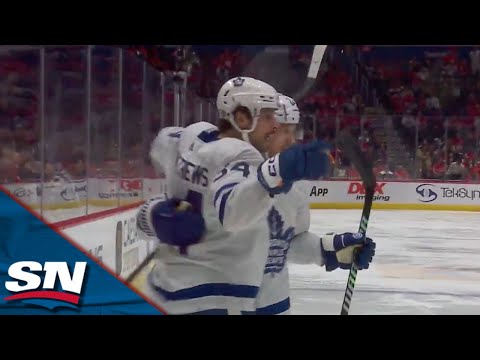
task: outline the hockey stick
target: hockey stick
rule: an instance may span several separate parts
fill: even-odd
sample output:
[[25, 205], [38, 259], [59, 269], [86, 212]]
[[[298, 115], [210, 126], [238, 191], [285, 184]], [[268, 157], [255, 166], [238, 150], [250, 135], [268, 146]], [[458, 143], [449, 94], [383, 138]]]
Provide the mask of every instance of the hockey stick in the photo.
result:
[[147, 256], [141, 263], [125, 280], [126, 283], [131, 283], [135, 278], [148, 264], [155, 256], [157, 252], [157, 249], [155, 249], [149, 254]]
[[[349, 132], [343, 131], [338, 138], [338, 146], [350, 160], [360, 175], [365, 188], [365, 195], [359, 230], [360, 233], [366, 234], [369, 219], [372, 206], [376, 182], [376, 178], [374, 174], [372, 164], [365, 156], [357, 142]], [[349, 274], [346, 287], [341, 311], [341, 315], [348, 315], [350, 307], [357, 275], [358, 268], [353, 261]]]
[[297, 103], [301, 99], [305, 97], [315, 83], [317, 78], [318, 72], [326, 50], [327, 45], [315, 45], [314, 48], [310, 65], [306, 80], [303, 85], [301, 89], [295, 93], [292, 97]]
[[[259, 51], [251, 58], [249, 62], [240, 72], [233, 75], [252, 77], [265, 82], [271, 85], [279, 92], [289, 96], [298, 102], [305, 98], [315, 85], [322, 61], [328, 45], [314, 45], [308, 69], [303, 67], [299, 69], [292, 67], [289, 58], [289, 50], [286, 50], [286, 45], [267, 45], [265, 49]], [[247, 45], [243, 51], [248, 54], [250, 52]]]

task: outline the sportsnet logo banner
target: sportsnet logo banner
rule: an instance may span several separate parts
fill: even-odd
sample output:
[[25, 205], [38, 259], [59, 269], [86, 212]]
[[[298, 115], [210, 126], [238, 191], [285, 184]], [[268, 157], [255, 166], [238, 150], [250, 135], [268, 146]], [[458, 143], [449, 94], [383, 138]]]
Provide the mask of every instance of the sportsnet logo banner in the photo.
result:
[[104, 314], [163, 315], [159, 310], [101, 266], [88, 256], [86, 250], [82, 251], [32, 214], [0, 188], [0, 315], [99, 315]]

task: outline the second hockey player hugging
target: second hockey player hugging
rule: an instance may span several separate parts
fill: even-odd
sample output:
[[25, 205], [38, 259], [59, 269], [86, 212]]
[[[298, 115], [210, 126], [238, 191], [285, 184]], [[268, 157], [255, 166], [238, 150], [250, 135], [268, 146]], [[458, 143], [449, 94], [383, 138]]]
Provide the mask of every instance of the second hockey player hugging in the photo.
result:
[[205, 122], [196, 123], [184, 128], [173, 127], [162, 129], [152, 145], [151, 158], [156, 167], [166, 174], [168, 194], [162, 194], [147, 201], [138, 212], [137, 219], [140, 236], [158, 241], [158, 248], [154, 266], [143, 289], [146, 294], [170, 314], [290, 314], [289, 283], [287, 261], [304, 264], [315, 263], [329, 271], [337, 269], [349, 269], [354, 260], [360, 270], [368, 268], [375, 254], [375, 243], [361, 234], [349, 232], [319, 235], [309, 232], [310, 212], [306, 197], [297, 189], [297, 181], [317, 179], [328, 174], [330, 145], [316, 140], [306, 144], [295, 144], [296, 127], [300, 120], [300, 113], [296, 104], [291, 98], [277, 93], [272, 86], [253, 78], [239, 77], [227, 81], [220, 90], [217, 99], [219, 114], [219, 127]]

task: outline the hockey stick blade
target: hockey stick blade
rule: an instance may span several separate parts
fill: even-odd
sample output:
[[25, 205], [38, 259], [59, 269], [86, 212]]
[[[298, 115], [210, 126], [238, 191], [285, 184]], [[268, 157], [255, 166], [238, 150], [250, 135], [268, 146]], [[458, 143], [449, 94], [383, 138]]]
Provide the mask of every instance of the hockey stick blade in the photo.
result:
[[317, 80], [317, 76], [327, 47], [327, 45], [315, 45], [314, 48], [308, 72], [307, 77], [301, 89], [299, 89], [296, 93], [291, 96], [297, 102], [304, 98], [311, 89]]
[[311, 61], [307, 77], [314, 80], [317, 78], [318, 72], [326, 50], [327, 46], [328, 45], [315, 45], [313, 52]]
[[[349, 132], [343, 131], [338, 138], [338, 146], [340, 149], [351, 162], [359, 173], [365, 189], [365, 195], [359, 230], [360, 233], [366, 234], [375, 191], [376, 179], [371, 162], [366, 157], [362, 151], [358, 143]], [[348, 315], [353, 295], [358, 270], [355, 263], [353, 261], [349, 274], [342, 304], [341, 315]]]

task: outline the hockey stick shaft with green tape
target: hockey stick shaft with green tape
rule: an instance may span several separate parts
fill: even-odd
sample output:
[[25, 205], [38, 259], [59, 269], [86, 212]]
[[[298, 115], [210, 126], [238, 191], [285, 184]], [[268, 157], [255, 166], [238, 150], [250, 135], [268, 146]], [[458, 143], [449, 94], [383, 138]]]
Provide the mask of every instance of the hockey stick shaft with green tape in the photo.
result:
[[[340, 134], [338, 141], [339, 147], [350, 161], [359, 173], [365, 189], [365, 195], [361, 218], [359, 228], [359, 232], [366, 235], [368, 225], [374, 196], [376, 180], [371, 162], [366, 157], [364, 153], [361, 149], [358, 143], [349, 132], [345, 131]], [[342, 305], [341, 315], [348, 315], [352, 299], [358, 272], [358, 269], [354, 261], [350, 269]]]

